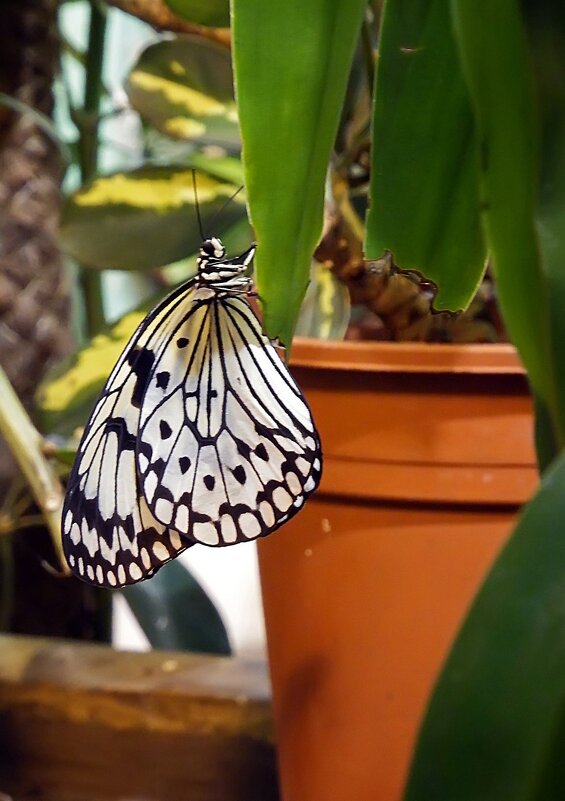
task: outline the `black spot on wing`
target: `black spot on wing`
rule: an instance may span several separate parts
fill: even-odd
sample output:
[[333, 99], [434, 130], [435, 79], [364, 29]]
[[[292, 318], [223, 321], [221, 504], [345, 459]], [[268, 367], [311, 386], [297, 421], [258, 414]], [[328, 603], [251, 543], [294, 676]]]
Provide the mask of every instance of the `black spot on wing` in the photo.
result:
[[213, 490], [215, 486], [215, 477], [211, 475], [206, 475], [203, 480], [206, 487], [209, 491]]
[[190, 468], [191, 462], [190, 458], [186, 456], [184, 456], [179, 458], [179, 466], [181, 470], [181, 471], [184, 475], [188, 470]]
[[242, 440], [236, 439], [236, 445], [239, 455], [243, 456], [248, 461], [251, 451], [251, 447], [247, 443]]
[[161, 439], [165, 440], [169, 438], [172, 433], [172, 429], [169, 424], [165, 420], [161, 420], [159, 424], [160, 433]]
[[128, 357], [128, 363], [136, 377], [136, 381], [131, 400], [132, 403], [135, 407], [140, 408], [150, 375], [155, 359], [155, 355], [151, 350], [144, 348], [134, 348], [130, 353]]
[[264, 461], [268, 461], [269, 457], [268, 453], [263, 443], [259, 443], [254, 450], [254, 452], [258, 457]]
[[245, 470], [242, 465], [238, 465], [237, 467], [232, 470], [233, 474], [236, 479], [241, 485], [245, 484], [246, 480], [246, 475]]
[[167, 371], [162, 371], [157, 374], [156, 379], [157, 387], [161, 389], [166, 390], [168, 386], [170, 378], [170, 373]]
[[181, 337], [177, 339], [176, 343], [178, 348], [181, 349], [185, 348], [189, 343], [189, 339], [185, 337]]
[[105, 424], [106, 433], [115, 432], [118, 436], [121, 450], [135, 450], [136, 442], [136, 437], [128, 432], [126, 421], [123, 417], [116, 416], [117, 417], [108, 418]]

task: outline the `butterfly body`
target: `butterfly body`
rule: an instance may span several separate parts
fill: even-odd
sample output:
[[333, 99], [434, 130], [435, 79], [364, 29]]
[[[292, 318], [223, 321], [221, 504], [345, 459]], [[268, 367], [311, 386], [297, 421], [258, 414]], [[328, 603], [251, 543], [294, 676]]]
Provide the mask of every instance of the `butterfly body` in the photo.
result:
[[247, 300], [253, 286], [246, 272], [254, 256], [254, 246], [236, 259], [227, 260], [219, 238], [204, 241], [199, 252], [197, 277], [172, 293], [141, 323], [112, 372], [87, 424], [69, 480], [63, 514], [63, 547], [72, 570], [87, 582], [112, 587], [135, 582], [152, 575], [160, 566], [196, 542], [218, 547], [267, 535], [292, 517], [318, 485], [321, 473], [321, 456], [319, 439], [307, 403], [268, 339]]

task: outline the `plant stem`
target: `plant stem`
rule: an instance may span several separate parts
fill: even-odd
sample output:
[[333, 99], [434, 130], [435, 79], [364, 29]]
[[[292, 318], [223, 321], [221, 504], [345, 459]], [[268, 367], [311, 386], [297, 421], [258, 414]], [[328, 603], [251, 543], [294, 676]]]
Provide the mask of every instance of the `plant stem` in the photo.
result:
[[[88, 44], [85, 62], [85, 80], [83, 106], [80, 115], [79, 138], [79, 164], [82, 184], [90, 181], [96, 174], [98, 166], [99, 138], [99, 117], [103, 86], [102, 76], [107, 20], [106, 10], [95, 0], [90, 0], [90, 18]], [[104, 325], [105, 321], [103, 309], [101, 277], [100, 272], [83, 268], [81, 282], [84, 296], [87, 332], [88, 336], [94, 336]]]
[[375, 77], [375, 52], [373, 40], [373, 34], [371, 25], [365, 15], [362, 25], [361, 32], [361, 46], [366, 72], [367, 82], [370, 94], [373, 92]]
[[61, 517], [63, 498], [63, 491], [61, 485], [42, 452], [43, 438], [34, 426], [13, 388], [4, 371], [0, 367], [0, 430], [27, 480], [35, 498], [43, 514], [45, 522], [50, 532], [63, 572], [68, 573], [61, 543]]

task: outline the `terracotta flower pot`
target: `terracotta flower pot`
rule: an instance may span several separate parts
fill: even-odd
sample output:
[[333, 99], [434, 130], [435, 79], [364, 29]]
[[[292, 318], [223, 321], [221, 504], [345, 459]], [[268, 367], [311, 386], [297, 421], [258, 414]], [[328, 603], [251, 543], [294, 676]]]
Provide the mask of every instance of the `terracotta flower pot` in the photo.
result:
[[322, 486], [300, 514], [275, 535], [260, 543], [259, 553], [284, 801], [399, 801], [418, 725], [438, 670], [475, 591], [513, 525], [518, 508], [531, 494], [537, 482], [532, 436], [531, 404], [523, 371], [512, 347], [363, 343], [323, 343], [305, 340], [295, 343], [292, 360], [294, 374], [307, 395], [322, 437], [325, 459]]

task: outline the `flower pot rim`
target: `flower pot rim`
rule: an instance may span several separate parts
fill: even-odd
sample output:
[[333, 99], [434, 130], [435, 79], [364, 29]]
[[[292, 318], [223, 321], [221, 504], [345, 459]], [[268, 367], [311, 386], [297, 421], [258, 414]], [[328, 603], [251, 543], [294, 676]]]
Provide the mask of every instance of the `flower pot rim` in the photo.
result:
[[301, 337], [296, 337], [293, 342], [290, 360], [291, 366], [336, 370], [376, 372], [492, 374], [526, 375], [514, 345], [504, 343], [490, 344], [457, 344], [332, 341]]

